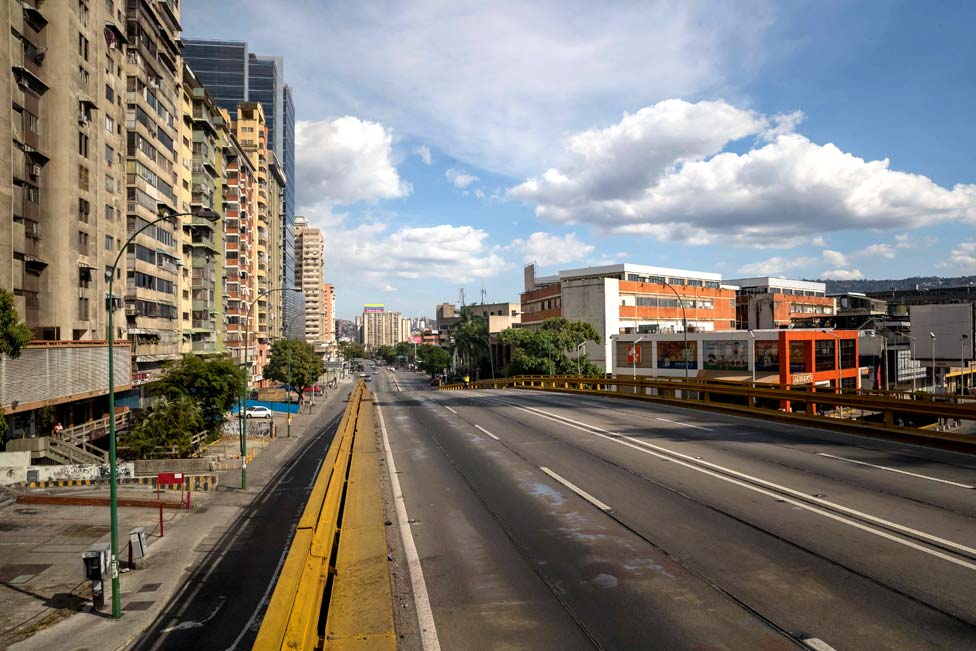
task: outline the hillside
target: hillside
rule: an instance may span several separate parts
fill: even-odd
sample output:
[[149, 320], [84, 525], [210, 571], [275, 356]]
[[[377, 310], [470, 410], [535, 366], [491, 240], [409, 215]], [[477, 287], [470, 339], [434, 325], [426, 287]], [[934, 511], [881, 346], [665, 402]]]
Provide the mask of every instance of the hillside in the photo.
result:
[[873, 280], [869, 279], [853, 280], [826, 280], [827, 293], [858, 292], [874, 292], [895, 289], [914, 289], [917, 285], [920, 289], [938, 287], [952, 287], [965, 285], [976, 284], [976, 276], [965, 276], [945, 278], [936, 276], [916, 277], [901, 279], [893, 279]]

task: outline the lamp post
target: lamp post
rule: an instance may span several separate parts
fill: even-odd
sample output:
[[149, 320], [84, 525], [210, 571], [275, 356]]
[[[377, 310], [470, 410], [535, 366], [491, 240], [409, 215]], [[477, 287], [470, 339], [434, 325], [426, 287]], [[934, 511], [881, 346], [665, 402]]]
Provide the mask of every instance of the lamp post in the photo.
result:
[[240, 433], [240, 442], [242, 466], [241, 479], [241, 490], [246, 489], [247, 439], [246, 441], [247, 426], [246, 397], [250, 377], [248, 356], [249, 348], [249, 330], [251, 309], [260, 299], [278, 291], [294, 291], [302, 294], [302, 290], [297, 288], [280, 287], [266, 290], [258, 294], [248, 305], [245, 318], [244, 363], [244, 378], [239, 409]]
[[750, 338], [750, 344], [751, 348], [750, 355], [751, 359], [752, 375], [752, 383], [755, 387], [756, 379], [756, 367], [755, 344], [756, 338], [754, 333], [751, 329], [748, 331]]
[[840, 352], [840, 337], [834, 333], [823, 329], [823, 333], [835, 338], [836, 344], [836, 354], [835, 358], [836, 360], [835, 364], [836, 368], [836, 385], [837, 393], [842, 393], [841, 361]]
[[[291, 363], [292, 357], [291, 352], [289, 352], [287, 365], [288, 385], [287, 397], [288, 411], [286, 419], [287, 434], [287, 438], [290, 438], [290, 427], [292, 418], [291, 405], [291, 396], [294, 385], [291, 374]], [[299, 316], [305, 316], [303, 315], [295, 315], [289, 322], [284, 331], [285, 332], [289, 332], [294, 321], [298, 319]]]
[[119, 262], [133, 240], [145, 230], [163, 221], [185, 216], [199, 216], [213, 223], [219, 220], [219, 215], [210, 208], [199, 211], [167, 214], [147, 223], [138, 229], [124, 242], [108, 272], [108, 292], [109, 296], [107, 333], [108, 351], [108, 379], [109, 423], [110, 504], [112, 583], [112, 615], [114, 619], [122, 618], [118, 555], [119, 551], [118, 528], [117, 469], [116, 442], [114, 367], [114, 280]]
[[932, 366], [933, 395], [937, 387], [937, 373], [935, 364], [936, 350], [936, 344], [937, 338], [934, 332], [930, 332], [929, 334], [931, 341], [932, 348], [931, 352]]
[[582, 342], [576, 346], [577, 362], [577, 376], [581, 376], [580, 355], [580, 350], [585, 346], [585, 342]]
[[684, 346], [683, 355], [685, 371], [685, 378], [687, 382], [689, 377], [688, 346], [688, 340], [687, 335], [688, 331], [686, 313], [682, 298], [671, 284], [666, 281], [662, 281], [664, 285], [671, 289], [678, 301], [681, 309], [684, 338]]
[[968, 339], [968, 334], [961, 334], [960, 341], [960, 364], [959, 387], [959, 394], [963, 395], [965, 388], [965, 377], [963, 373], [965, 365], [965, 344]]
[[646, 336], [641, 336], [633, 342], [633, 353], [632, 357], [633, 369], [633, 379], [636, 380], [636, 362], [638, 354], [638, 344], [646, 338]]
[[912, 393], [914, 394], [916, 390], [916, 375], [914, 367], [915, 355], [915, 347], [916, 337], [898, 332], [891, 332], [893, 334], [910, 340], [910, 352], [912, 363], [911, 367], [912, 371]]

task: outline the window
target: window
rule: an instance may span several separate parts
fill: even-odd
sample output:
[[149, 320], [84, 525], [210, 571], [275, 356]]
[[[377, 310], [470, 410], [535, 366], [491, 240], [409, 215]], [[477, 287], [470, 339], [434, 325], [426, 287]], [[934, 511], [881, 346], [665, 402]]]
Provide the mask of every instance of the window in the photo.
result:
[[856, 349], [856, 342], [851, 339], [840, 340], [840, 363], [842, 369], [857, 368]]
[[107, 164], [111, 167], [114, 162], [115, 152], [113, 148], [109, 145], [105, 145], [105, 160]]
[[77, 251], [83, 255], [89, 255], [89, 235], [87, 232], [79, 230], [77, 240]]
[[115, 123], [113, 118], [107, 115], [105, 117], [105, 130], [109, 133], [113, 133], [115, 129]]
[[89, 171], [87, 167], [83, 165], [79, 165], [79, 187], [81, 190], [88, 191], [89, 189]]
[[115, 179], [111, 175], [105, 174], [105, 183], [104, 187], [107, 192], [114, 193], [115, 191]]
[[79, 268], [79, 288], [89, 288], [92, 278], [92, 268], [90, 267], [83, 266]]
[[113, 88], [109, 84], [105, 84], [105, 95], [106, 99], [110, 102], [114, 102], [115, 94]]
[[89, 298], [85, 297], [80, 297], [78, 300], [78, 308], [77, 319], [80, 321], [85, 321], [89, 320], [89, 310], [90, 302]]
[[89, 139], [87, 135], [83, 133], [79, 132], [78, 149], [78, 154], [88, 159], [89, 153]]
[[89, 83], [90, 79], [90, 74], [86, 68], [82, 65], [83, 66], [79, 66], [79, 80], [83, 85], [87, 87]]
[[686, 280], [683, 278], [677, 278], [671, 277], [673, 278], [669, 278], [669, 283], [673, 285], [678, 285], [682, 286], [686, 284]]
[[89, 41], [83, 34], [79, 33], [78, 40], [78, 54], [87, 62], [89, 59]]
[[78, 211], [79, 221], [83, 223], [89, 223], [90, 208], [90, 204], [87, 200], [79, 198]]
[[37, 116], [25, 110], [23, 112], [23, 120], [24, 128], [32, 133], [39, 134], [39, 120]]
[[104, 213], [106, 221], [110, 222], [114, 221], [115, 217], [115, 210], [112, 205], [106, 204], [104, 207]]
[[716, 281], [705, 281], [705, 282], [704, 286], [707, 288], [716, 289], [720, 288], [720, 283]]
[[110, 235], [106, 235], [104, 240], [105, 244], [105, 251], [115, 251], [115, 242], [114, 237]]
[[699, 287], [703, 287], [704, 285], [704, 281], [700, 280], [688, 280], [687, 284], [690, 286]]
[[815, 371], [830, 371], [835, 369], [835, 342], [832, 338], [831, 340], [819, 340], [815, 342]]

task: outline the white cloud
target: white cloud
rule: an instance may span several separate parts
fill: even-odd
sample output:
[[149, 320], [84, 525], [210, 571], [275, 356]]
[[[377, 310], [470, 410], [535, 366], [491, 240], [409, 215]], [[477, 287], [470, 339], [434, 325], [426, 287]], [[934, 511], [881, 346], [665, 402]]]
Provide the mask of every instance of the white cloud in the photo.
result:
[[523, 254], [523, 262], [528, 263], [535, 262], [543, 267], [566, 263], [584, 258], [594, 251], [595, 247], [579, 240], [575, 233], [569, 233], [563, 236], [542, 232], [535, 232], [526, 239], [516, 239], [511, 246]]
[[[367, 115], [468, 165], [516, 176], [527, 175], [539, 167], [564, 134], [596, 123], [606, 105], [640, 106], [669, 97], [714, 95], [731, 77], [757, 70], [777, 5], [763, 1], [709, 4], [674, 2], [646, 3], [595, 3], [584, 0], [546, 0], [530, 3], [508, 0], [485, 3], [447, 3], [431, 0], [403, 3], [316, 3], [314, 12], [300, 0], [241, 0], [232, 16], [211, 2], [186, 2], [185, 22], [200, 34], [239, 33], [255, 25], [276, 25], [261, 33], [261, 50], [284, 55], [289, 78], [301, 80], [298, 97], [303, 115], [336, 115], [355, 107], [357, 114]], [[315, 48], [324, 45], [336, 56], [316, 56]]]
[[976, 273], [976, 242], [971, 241], [961, 243], [950, 252], [948, 261], [940, 265], [941, 267], [954, 269], [960, 273]]
[[379, 123], [361, 120], [350, 115], [332, 120], [300, 121], [296, 124], [296, 167], [298, 171], [297, 187], [301, 189], [302, 197], [313, 198], [313, 203], [324, 201], [333, 204], [347, 204], [355, 202], [404, 197], [412, 192], [410, 184], [401, 180], [392, 159], [392, 133]]
[[477, 188], [474, 190], [474, 194], [476, 198], [483, 200], [486, 198], [486, 195], [482, 188]]
[[452, 168], [445, 171], [445, 177], [456, 187], [462, 189], [467, 187], [479, 179], [478, 177], [467, 173], [460, 172]]
[[460, 282], [492, 276], [508, 268], [509, 264], [492, 248], [486, 245], [487, 232], [468, 226], [441, 225], [430, 227], [402, 227], [388, 234], [386, 224], [374, 222], [335, 232], [331, 238], [329, 248], [334, 265], [356, 269], [376, 286], [383, 288], [394, 278], [408, 279], [433, 278]]
[[834, 250], [824, 249], [822, 254], [824, 261], [833, 266], [838, 267], [842, 267], [848, 265], [848, 259], [846, 255], [838, 251]]
[[425, 165], [432, 165], [432, 158], [430, 150], [427, 145], [420, 145], [413, 150], [413, 153], [419, 157]]
[[[691, 103], [670, 99], [645, 108], [607, 128], [587, 130], [569, 138], [566, 147], [568, 162], [507, 190], [508, 198], [533, 203], [537, 217], [556, 224], [589, 223], [610, 234], [642, 234], [666, 241], [770, 246], [803, 241], [822, 233], [854, 229], [889, 229], [922, 226], [945, 221], [976, 221], [976, 185], [957, 185], [949, 190], [923, 176], [890, 170], [888, 160], [864, 161], [829, 144], [820, 146], [789, 130], [797, 121], [797, 116], [769, 116], [733, 107], [722, 101]], [[762, 142], [742, 154], [722, 151], [729, 143], [751, 136]]]
[[754, 263], [744, 265], [738, 269], [738, 273], [750, 274], [761, 276], [775, 276], [791, 269], [805, 267], [817, 261], [817, 258], [809, 257], [788, 258], [780, 256], [775, 256], [766, 260]]
[[899, 234], [895, 236], [896, 248], [909, 248], [910, 246], [909, 236], [906, 232], [906, 234]]
[[863, 273], [857, 268], [848, 270], [846, 269], [838, 269], [825, 271], [820, 274], [820, 279], [837, 280], [855, 280], [864, 278]]
[[876, 243], [865, 247], [863, 254], [864, 256], [873, 257], [880, 257], [888, 259], [894, 259], [896, 256], [895, 246], [885, 243]]

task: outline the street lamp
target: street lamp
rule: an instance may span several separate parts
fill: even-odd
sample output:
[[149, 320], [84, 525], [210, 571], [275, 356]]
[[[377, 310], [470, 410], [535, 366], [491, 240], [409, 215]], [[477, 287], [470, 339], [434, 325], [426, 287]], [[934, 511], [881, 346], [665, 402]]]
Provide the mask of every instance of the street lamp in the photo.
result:
[[145, 230], [163, 221], [185, 216], [197, 216], [214, 223], [220, 219], [219, 214], [211, 209], [205, 209], [195, 212], [173, 213], [161, 216], [145, 224], [134, 232], [121, 247], [112, 265], [108, 270], [108, 365], [109, 385], [108, 389], [109, 409], [109, 427], [110, 499], [112, 586], [112, 616], [117, 619], [122, 617], [121, 604], [118, 551], [119, 553], [118, 524], [117, 473], [114, 368], [114, 280], [119, 262], [133, 240]]
[[756, 364], [755, 345], [756, 337], [754, 332], [750, 329], [748, 332], [750, 337], [751, 348], [750, 357], [751, 355], [752, 377], [752, 383], [755, 387], [756, 379]]
[[911, 363], [912, 377], [912, 392], [915, 393], [916, 389], [915, 357], [915, 347], [916, 337], [898, 332], [891, 331], [895, 336], [899, 336], [910, 340], [910, 352], [912, 364]]
[[636, 362], [638, 354], [638, 344], [646, 338], [646, 335], [640, 337], [633, 342], [633, 353], [632, 357], [633, 367], [633, 379], [636, 380]]
[[965, 344], [968, 338], [968, 334], [961, 334], [960, 343], [961, 341], [960, 350], [960, 373], [959, 380], [960, 390], [959, 392], [961, 396], [964, 392], [965, 386], [965, 377], [963, 374], [963, 370], [965, 366]]
[[244, 379], [239, 408], [241, 458], [242, 462], [241, 485], [242, 490], [246, 489], [247, 439], [246, 441], [247, 425], [246, 398], [250, 377], [248, 356], [249, 348], [249, 330], [251, 309], [260, 299], [278, 291], [294, 291], [302, 294], [302, 289], [285, 287], [267, 289], [258, 294], [248, 305], [245, 317], [244, 361]]
[[577, 362], [577, 376], [581, 376], [580, 355], [580, 350], [585, 347], [585, 342], [582, 342], [576, 346]]
[[842, 394], [841, 360], [840, 349], [840, 343], [841, 339], [839, 335], [826, 330], [821, 332], [835, 338], [836, 342], [836, 363], [835, 361], [837, 375], [836, 384], [837, 394]]
[[688, 345], [688, 340], [687, 336], [688, 332], [686, 313], [684, 304], [682, 298], [671, 284], [666, 281], [662, 280], [663, 284], [669, 288], [675, 294], [682, 312], [682, 318], [684, 338], [684, 348], [683, 353], [685, 372], [685, 379], [688, 380], [689, 376]]
[[934, 332], [930, 332], [929, 335], [931, 339], [932, 345], [931, 355], [932, 361], [932, 380], [933, 384], [932, 387], [934, 394], [937, 387], [937, 373], [935, 364], [936, 350], [936, 344], [937, 338]]
[[[288, 363], [287, 369], [288, 381], [289, 386], [287, 393], [287, 397], [288, 411], [286, 419], [287, 434], [287, 438], [290, 438], [290, 427], [292, 418], [291, 405], [291, 396], [294, 385], [291, 374], [291, 365], [292, 355], [289, 351], [287, 363]], [[289, 332], [293, 323], [300, 317], [304, 317], [304, 315], [295, 315], [289, 322], [284, 331], [285, 332]], [[313, 395], [314, 393], [314, 386], [313, 388]]]

